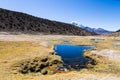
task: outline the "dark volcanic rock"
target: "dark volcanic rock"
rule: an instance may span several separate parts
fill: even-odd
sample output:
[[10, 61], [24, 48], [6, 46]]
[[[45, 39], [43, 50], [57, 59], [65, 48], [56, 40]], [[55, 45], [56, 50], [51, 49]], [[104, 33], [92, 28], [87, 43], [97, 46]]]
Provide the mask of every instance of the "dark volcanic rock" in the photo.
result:
[[70, 35], [82, 35], [80, 36], [94, 35], [94, 34], [90, 32], [85, 30], [73, 25], [65, 23], [54, 21], [49, 20], [41, 18], [35, 17], [34, 16], [19, 12], [12, 11], [3, 9], [0, 9], [0, 31], [18, 32], [27, 33], [32, 34], [30, 33], [35, 33], [50, 34], [55, 34]]

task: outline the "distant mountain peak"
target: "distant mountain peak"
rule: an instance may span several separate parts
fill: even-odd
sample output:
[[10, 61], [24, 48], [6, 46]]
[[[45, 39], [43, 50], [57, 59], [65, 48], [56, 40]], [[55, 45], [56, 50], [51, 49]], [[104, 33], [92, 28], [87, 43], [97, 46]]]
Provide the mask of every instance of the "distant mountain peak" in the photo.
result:
[[109, 34], [113, 32], [111, 31], [109, 31], [102, 28], [93, 28], [86, 26], [83, 25], [76, 22], [74, 22], [70, 23], [74, 25], [82, 28], [93, 33], [100, 34]]

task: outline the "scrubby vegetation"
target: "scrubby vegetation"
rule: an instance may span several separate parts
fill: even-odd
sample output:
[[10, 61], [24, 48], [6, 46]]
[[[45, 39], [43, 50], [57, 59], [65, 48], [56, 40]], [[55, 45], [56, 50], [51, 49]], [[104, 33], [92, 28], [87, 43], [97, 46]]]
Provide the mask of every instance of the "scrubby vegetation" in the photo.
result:
[[[55, 55], [47, 55], [49, 56], [40, 57], [36, 57], [32, 59], [23, 60], [14, 64], [12, 67], [12, 69], [17, 71], [18, 72], [23, 73], [21, 74], [31, 73], [35, 73], [39, 72], [44, 75], [47, 74], [55, 74], [57, 72], [57, 68], [56, 67], [62, 67], [63, 66], [62, 62], [63, 63], [61, 59], [60, 60], [59, 56]], [[54, 69], [56, 68], [56, 70]]]
[[120, 29], [116, 31], [116, 32], [120, 32]]
[[55, 34], [70, 35], [83, 35], [81, 36], [90, 35], [94, 35], [94, 33], [89, 32], [85, 30], [70, 24], [60, 22], [54, 21], [49, 20], [36, 17], [26, 14], [18, 12], [10, 11], [11, 10], [0, 9], [0, 31], [3, 31], [18, 32], [33, 34], [34, 32], [34, 34], [38, 33], [45, 34]]

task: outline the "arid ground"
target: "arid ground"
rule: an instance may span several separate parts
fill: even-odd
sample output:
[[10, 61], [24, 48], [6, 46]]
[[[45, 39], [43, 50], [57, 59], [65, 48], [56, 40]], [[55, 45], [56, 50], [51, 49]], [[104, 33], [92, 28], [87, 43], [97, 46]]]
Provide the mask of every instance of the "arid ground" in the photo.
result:
[[[120, 37], [116, 37], [98, 36], [76, 36], [50, 35], [39, 35], [21, 34], [12, 34], [5, 32], [0, 32], [0, 80], [120, 80]], [[36, 57], [40, 57], [41, 58], [45, 56], [49, 56], [49, 53], [54, 51], [53, 48], [55, 44], [60, 44], [63, 43], [68, 43], [78, 45], [92, 45], [96, 46], [96, 49], [94, 50], [89, 51], [85, 51], [85, 56], [86, 56], [95, 60], [97, 64], [95, 66], [89, 65], [89, 68], [85, 69], [81, 69], [80, 71], [69, 71], [61, 73], [58, 73], [50, 75], [43, 75], [40, 73], [39, 72], [35, 73], [22, 74], [18, 72], [15, 71], [12, 66], [17, 63], [18, 63], [23, 60], [31, 59]], [[56, 59], [62, 59], [59, 57], [53, 56], [52, 59], [58, 58]]]

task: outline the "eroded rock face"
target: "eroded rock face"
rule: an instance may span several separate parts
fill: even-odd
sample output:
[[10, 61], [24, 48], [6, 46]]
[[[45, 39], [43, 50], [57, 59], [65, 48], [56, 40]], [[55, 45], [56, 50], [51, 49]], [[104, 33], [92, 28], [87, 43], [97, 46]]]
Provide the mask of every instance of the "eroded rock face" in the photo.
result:
[[63, 64], [63, 63], [59, 56], [55, 55], [51, 54], [53, 55], [50, 54], [49, 56], [37, 57], [30, 59], [23, 60], [15, 64], [13, 64], [15, 65], [11, 67], [15, 68], [16, 71], [22, 73], [22, 74], [33, 73], [39, 72], [44, 75], [49, 74], [52, 72], [55, 72], [54, 68], [56, 67], [54, 66], [62, 66]]

